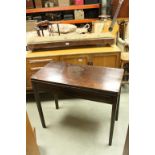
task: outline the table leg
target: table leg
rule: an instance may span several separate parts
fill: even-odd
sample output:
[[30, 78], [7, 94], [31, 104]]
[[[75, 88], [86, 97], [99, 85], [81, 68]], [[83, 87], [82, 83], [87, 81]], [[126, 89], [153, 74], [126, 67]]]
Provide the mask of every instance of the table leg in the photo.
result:
[[43, 128], [46, 128], [44, 117], [41, 105], [40, 97], [36, 87], [35, 88], [35, 84], [32, 83], [33, 89], [34, 90], [34, 94], [37, 106], [40, 118], [42, 125]]
[[110, 130], [109, 143], [110, 147], [112, 145], [112, 141], [114, 128], [115, 121], [116, 113], [116, 104], [113, 104], [112, 107], [111, 120]]
[[120, 100], [120, 96], [121, 90], [120, 90], [117, 101], [117, 105], [116, 116], [116, 120], [115, 118], [116, 122], [118, 120], [119, 110]]
[[58, 95], [55, 94], [54, 97], [56, 109], [59, 109], [58, 99]]

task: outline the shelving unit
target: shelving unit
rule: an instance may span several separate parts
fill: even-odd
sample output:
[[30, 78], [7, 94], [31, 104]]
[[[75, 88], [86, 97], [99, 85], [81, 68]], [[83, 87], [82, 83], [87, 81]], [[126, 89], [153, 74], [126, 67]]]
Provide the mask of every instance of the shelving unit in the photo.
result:
[[100, 4], [91, 4], [89, 5], [74, 5], [62, 7], [58, 7], [46, 8], [40, 8], [28, 9], [26, 10], [26, 14], [37, 13], [49, 12], [62, 11], [76, 10], [83, 9], [89, 9], [100, 8]]
[[[99, 2], [98, 4], [94, 4], [78, 5], [73, 5], [62, 7], [57, 7], [45, 8], [41, 8], [27, 9], [26, 11], [26, 15], [35, 15], [41, 13], [41, 14], [44, 13], [57, 12], [70, 11], [79, 10], [94, 9], [99, 9], [101, 8], [101, 4]], [[96, 21], [99, 18], [95, 18], [91, 17], [93, 18], [78, 19], [66, 20], [63, 19], [58, 21], [50, 21], [53, 23], [58, 23], [73, 24], [89, 23]]]
[[51, 23], [57, 23], [70, 24], [74, 24], [87, 23], [93, 22], [97, 20], [99, 18], [94, 18], [90, 19], [81, 19], [75, 20], [77, 19], [71, 20], [65, 20], [55, 21], [51, 21]]

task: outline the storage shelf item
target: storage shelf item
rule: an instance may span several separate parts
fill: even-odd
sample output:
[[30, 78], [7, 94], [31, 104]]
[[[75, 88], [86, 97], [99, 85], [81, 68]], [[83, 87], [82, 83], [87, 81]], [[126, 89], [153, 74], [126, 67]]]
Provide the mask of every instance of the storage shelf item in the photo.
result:
[[88, 5], [73, 5], [61, 7], [57, 7], [47, 8], [40, 8], [28, 9], [26, 10], [26, 14], [39, 13], [48, 12], [63, 11], [73, 10], [86, 9], [100, 8], [100, 4], [92, 4]]

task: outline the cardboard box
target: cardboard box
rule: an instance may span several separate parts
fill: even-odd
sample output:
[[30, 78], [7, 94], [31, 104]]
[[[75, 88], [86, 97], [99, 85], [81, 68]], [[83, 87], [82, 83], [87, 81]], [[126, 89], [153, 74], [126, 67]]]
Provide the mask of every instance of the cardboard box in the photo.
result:
[[74, 10], [74, 15], [75, 19], [84, 19], [84, 11], [82, 10]]
[[70, 4], [70, 0], [58, 0], [58, 5], [61, 7], [65, 6], [69, 6]]

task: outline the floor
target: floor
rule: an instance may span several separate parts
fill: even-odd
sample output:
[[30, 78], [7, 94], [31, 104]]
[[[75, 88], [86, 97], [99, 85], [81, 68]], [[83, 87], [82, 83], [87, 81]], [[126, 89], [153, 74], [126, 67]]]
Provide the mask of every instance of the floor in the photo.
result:
[[36, 132], [37, 141], [40, 151], [41, 155], [122, 155], [126, 136], [127, 129], [129, 121], [128, 119], [129, 117], [128, 98], [129, 90], [128, 85], [124, 85], [122, 88], [120, 102], [120, 107], [119, 120], [115, 124], [115, 128], [113, 138], [113, 142], [112, 146], [108, 146], [110, 124], [111, 110], [111, 105], [99, 103], [91, 101], [79, 99], [68, 99], [60, 100], [59, 103], [60, 109], [56, 111], [54, 101], [43, 101], [42, 104], [44, 114], [47, 127], [46, 129], [42, 128], [37, 109], [36, 105], [34, 101], [27, 102], [27, 110], [29, 117], [31, 123], [34, 128], [35, 126]]

